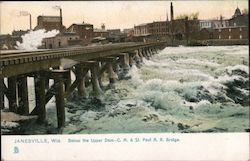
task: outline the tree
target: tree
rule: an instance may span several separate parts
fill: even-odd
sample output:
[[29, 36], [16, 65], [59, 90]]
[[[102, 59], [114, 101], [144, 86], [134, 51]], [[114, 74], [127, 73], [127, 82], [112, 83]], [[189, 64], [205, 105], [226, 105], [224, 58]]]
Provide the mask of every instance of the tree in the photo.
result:
[[198, 19], [199, 13], [200, 12], [194, 12], [196, 13], [186, 14], [181, 14], [176, 17], [176, 19], [186, 19], [184, 18], [193, 19]]
[[244, 8], [242, 11], [242, 14], [248, 14], [249, 12], [248, 8]]

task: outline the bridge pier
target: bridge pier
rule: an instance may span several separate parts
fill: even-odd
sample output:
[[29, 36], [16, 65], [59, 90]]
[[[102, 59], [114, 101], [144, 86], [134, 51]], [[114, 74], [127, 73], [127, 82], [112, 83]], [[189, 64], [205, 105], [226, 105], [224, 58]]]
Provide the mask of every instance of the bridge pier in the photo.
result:
[[127, 53], [123, 53], [118, 55], [119, 59], [122, 69], [121, 79], [126, 75], [127, 75], [130, 68], [129, 63], [129, 54]]
[[9, 99], [8, 97], [9, 103], [9, 111], [13, 112], [17, 112], [17, 77], [15, 76], [11, 77], [9, 77], [8, 80], [8, 87]]
[[93, 91], [93, 96], [96, 98], [100, 98], [100, 97], [102, 94], [103, 93], [100, 87], [98, 77], [98, 67], [96, 65], [92, 65], [94, 66], [91, 66], [90, 71], [91, 69], [91, 80]]
[[129, 66], [132, 67], [135, 63], [133, 58], [134, 54], [133, 53], [129, 53]]
[[150, 48], [148, 48], [147, 51], [150, 58], [151, 58], [153, 54], [152, 53]]
[[18, 82], [18, 102], [19, 100], [18, 106], [19, 104], [18, 110], [17, 110], [19, 114], [28, 115], [29, 113], [28, 91], [27, 78], [27, 76], [23, 75], [24, 76], [20, 76], [17, 78]]
[[140, 58], [141, 63], [143, 63], [143, 56], [144, 58], [142, 49], [139, 49], [138, 52], [138, 54]]
[[56, 89], [55, 97], [56, 103], [57, 119], [58, 128], [64, 127], [65, 125], [65, 108], [64, 104], [65, 104], [64, 98], [64, 94], [65, 90], [64, 83], [63, 78], [64, 80], [64, 74], [68, 72], [64, 70], [60, 70], [58, 71], [56, 70], [52, 72], [55, 82], [55, 91]]
[[38, 72], [40, 73], [35, 74], [34, 79], [35, 85], [34, 83], [35, 87], [35, 95], [36, 103], [36, 107], [38, 111], [37, 113], [38, 115], [38, 122], [43, 123], [46, 119], [46, 101], [45, 84], [45, 79], [46, 79], [43, 72]]
[[148, 58], [149, 60], [152, 56], [150, 52], [149, 49], [150, 48], [146, 48], [145, 51]]
[[2, 78], [0, 78], [0, 109], [4, 109], [5, 108], [4, 99], [4, 79]]
[[114, 84], [118, 78], [117, 74], [115, 73], [113, 69], [112, 64], [111, 62], [107, 62], [107, 68], [108, 72], [109, 82], [110, 84]]
[[87, 94], [85, 86], [85, 79], [84, 81], [85, 75], [87, 71], [84, 73], [83, 69], [84, 71], [83, 66], [82, 68], [79, 64], [77, 67], [76, 65], [76, 78], [79, 82], [77, 87], [78, 93], [79, 96], [85, 98], [87, 98]]
[[102, 83], [102, 79], [103, 73], [101, 72], [101, 68], [105, 66], [106, 65], [102, 65], [103, 63], [102, 62], [98, 62], [97, 65], [97, 66], [98, 80], [100, 88], [103, 89], [103, 87], [104, 87]]
[[65, 91], [70, 87], [71, 83], [71, 70], [67, 70], [64, 75], [64, 80], [65, 86], [64, 84], [65, 88]]
[[48, 90], [49, 88], [49, 83], [50, 79], [49, 78], [45, 78], [45, 89]]
[[[107, 47], [103, 46], [95, 49], [81, 49], [74, 51], [63, 51], [52, 53], [55, 51], [48, 51], [41, 52], [31, 55], [34, 53], [22, 53], [18, 59], [9, 59], [7, 54], [3, 61], [0, 59], [0, 64], [4, 65], [1, 72], [0, 85], [0, 108], [3, 109], [5, 105], [4, 100], [6, 95], [9, 102], [9, 111], [19, 113], [25, 115], [29, 114], [28, 92], [27, 75], [34, 77], [35, 95], [35, 100], [36, 106], [30, 114], [38, 115], [38, 121], [42, 123], [46, 120], [46, 105], [54, 95], [56, 100], [57, 122], [58, 128], [65, 126], [65, 98], [68, 96], [77, 88], [79, 96], [84, 97], [88, 96], [86, 89], [87, 86], [92, 84], [93, 92], [93, 96], [96, 98], [100, 98], [103, 93], [101, 88], [102, 86], [102, 76], [105, 71], [108, 73], [109, 84], [114, 84], [118, 78], [117, 75], [121, 71], [123, 72], [119, 78], [124, 78], [133, 64], [138, 65], [143, 62], [143, 57], [149, 59], [153, 54], [157, 52], [155, 46], [159, 47], [159, 44], [155, 43], [147, 44], [135, 44], [133, 45], [129, 44], [125, 45], [113, 44]], [[67, 57], [76, 61], [77, 65], [75, 64], [70, 70], [62, 70], [60, 59]], [[76, 74], [76, 79], [72, 84], [71, 82], [71, 69]], [[54, 79], [54, 84], [49, 87], [49, 80]], [[8, 82], [5, 86], [4, 78], [7, 78]], [[120, 59], [117, 61], [117, 56]], [[58, 70], [52, 70], [54, 69], [60, 69]]]
[[135, 54], [134, 59], [137, 64], [139, 64], [141, 61], [140, 57], [138, 52], [140, 51], [136, 51]]

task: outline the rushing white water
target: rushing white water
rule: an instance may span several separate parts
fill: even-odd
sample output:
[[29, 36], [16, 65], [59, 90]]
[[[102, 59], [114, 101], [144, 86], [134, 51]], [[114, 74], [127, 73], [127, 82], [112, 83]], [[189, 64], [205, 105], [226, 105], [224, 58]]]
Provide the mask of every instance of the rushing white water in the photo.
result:
[[59, 32], [58, 30], [54, 30], [46, 32], [46, 30], [44, 29], [39, 29], [41, 30], [31, 31], [26, 34], [22, 36], [22, 42], [21, 44], [18, 40], [16, 43], [16, 49], [21, 50], [37, 50], [42, 44], [42, 40], [45, 38], [52, 37], [58, 34]]
[[[61, 132], [66, 134], [85, 133], [127, 133], [182, 132], [245, 132], [249, 127], [249, 61], [249, 53], [248, 46], [223, 46], [219, 47], [167, 47], [149, 60], [144, 59], [143, 67], [137, 68], [134, 64], [130, 69], [128, 75], [131, 79], [118, 81], [113, 88], [105, 88], [103, 101], [89, 99], [78, 98], [76, 93], [66, 102], [66, 125]], [[56, 126], [56, 110], [53, 98], [47, 106], [48, 120], [49, 125], [45, 126], [38, 125], [31, 128], [27, 133], [53, 133]], [[88, 87], [88, 91], [91, 98], [92, 87]], [[30, 97], [31, 100], [35, 98]]]

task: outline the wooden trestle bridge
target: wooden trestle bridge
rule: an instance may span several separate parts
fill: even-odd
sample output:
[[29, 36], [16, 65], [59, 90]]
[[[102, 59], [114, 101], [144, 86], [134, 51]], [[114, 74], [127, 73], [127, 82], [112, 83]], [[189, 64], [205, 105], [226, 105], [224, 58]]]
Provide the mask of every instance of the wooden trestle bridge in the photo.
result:
[[[155, 50], [164, 48], [167, 44], [165, 42], [143, 43], [129, 43], [124, 43], [110, 44], [98, 46], [75, 48], [71, 48], [52, 50], [47, 50], [23, 52], [0, 52], [0, 105], [1, 109], [9, 109], [9, 111], [23, 115], [38, 115], [38, 121], [42, 122], [46, 120], [46, 105], [53, 96], [55, 96], [57, 113], [57, 122], [59, 128], [65, 126], [65, 113], [64, 100], [77, 88], [79, 96], [86, 97], [86, 86], [85, 77], [89, 70], [91, 73], [90, 84], [92, 84], [94, 97], [98, 97], [102, 94], [102, 90], [100, 86], [102, 74], [106, 71], [108, 74], [109, 80], [112, 85], [117, 79], [117, 75], [115, 72], [119, 68], [125, 72], [127, 72], [133, 63], [141, 63], [143, 57], [148, 59], [158, 51]], [[35, 99], [35, 107], [33, 111], [29, 111], [28, 86], [27, 77], [34, 77]], [[73, 65], [66, 67], [62, 67], [62, 59], [67, 60], [69, 59], [74, 62]], [[72, 84], [71, 82], [71, 70], [75, 74], [76, 78]], [[4, 95], [7, 98], [9, 107], [5, 106]], [[49, 87], [49, 80], [54, 79], [54, 84]]]

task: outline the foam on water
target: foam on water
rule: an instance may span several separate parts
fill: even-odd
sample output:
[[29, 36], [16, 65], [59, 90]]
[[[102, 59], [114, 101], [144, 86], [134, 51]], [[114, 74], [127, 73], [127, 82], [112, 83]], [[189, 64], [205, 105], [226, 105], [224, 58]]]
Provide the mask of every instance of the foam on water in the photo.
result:
[[[246, 102], [249, 95], [249, 86], [247, 83], [249, 76], [249, 70], [246, 64], [249, 64], [248, 59], [248, 48], [245, 46], [226, 46], [224, 47], [167, 47], [158, 54], [153, 56], [151, 60], [143, 59], [143, 64], [141, 68], [137, 68], [134, 64], [130, 69], [128, 75], [131, 79], [118, 81], [113, 88], [104, 88], [104, 97], [102, 101], [78, 98], [77, 94], [73, 94], [72, 99], [67, 100], [66, 105], [66, 126], [63, 130], [63, 133], [73, 134], [78, 133], [122, 133], [155, 132], [243, 132], [249, 128], [249, 109]], [[56, 113], [54, 100], [52, 100], [47, 107], [49, 122], [56, 127]], [[75, 64], [67, 61], [61, 64]], [[86, 89], [91, 92], [91, 86]], [[74, 78], [73, 72], [71, 77]]]

